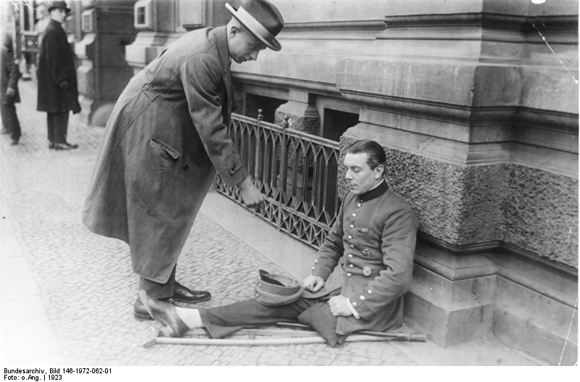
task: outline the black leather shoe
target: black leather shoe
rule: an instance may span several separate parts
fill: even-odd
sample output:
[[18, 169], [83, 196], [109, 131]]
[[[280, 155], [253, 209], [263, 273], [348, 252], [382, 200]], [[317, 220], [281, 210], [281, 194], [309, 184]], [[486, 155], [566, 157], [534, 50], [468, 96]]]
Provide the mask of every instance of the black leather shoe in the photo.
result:
[[49, 149], [55, 149], [55, 144], [53, 142], [49, 142]]
[[67, 146], [66, 144], [62, 143], [55, 143], [53, 148], [56, 150], [70, 150], [76, 148], [76, 147]]
[[181, 319], [177, 313], [173, 305], [157, 300], [149, 296], [145, 290], [139, 290], [139, 297], [149, 314], [158, 322], [164, 326], [160, 331], [167, 337], [183, 337], [189, 329], [187, 325]]
[[206, 291], [195, 291], [189, 289], [177, 282], [175, 282], [175, 286], [174, 293], [173, 297], [171, 299], [177, 302], [193, 304], [210, 300], [211, 296], [210, 292]]
[[79, 147], [78, 144], [71, 144], [67, 142], [66, 142], [63, 144], [71, 149], [75, 149]]

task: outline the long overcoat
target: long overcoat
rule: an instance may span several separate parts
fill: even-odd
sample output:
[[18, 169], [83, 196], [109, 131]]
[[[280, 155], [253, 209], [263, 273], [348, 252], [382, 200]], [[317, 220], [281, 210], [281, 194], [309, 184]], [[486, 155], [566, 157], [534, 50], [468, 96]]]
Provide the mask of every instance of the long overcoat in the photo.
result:
[[[38, 81], [37, 110], [52, 113], [64, 113], [70, 111], [77, 114], [81, 109], [78, 99], [77, 79], [73, 52], [67, 39], [67, 35], [61, 24], [55, 20], [51, 20], [47, 26], [43, 35], [39, 53], [38, 72], [37, 76]], [[59, 86], [65, 81], [69, 84], [65, 89]]]
[[[21, 76], [21, 74], [17, 66], [14, 61], [14, 55], [11, 35], [5, 32], [3, 38], [4, 40], [1, 48], [0, 75], [0, 102], [7, 103], [16, 103], [20, 102], [20, 97], [17, 84]], [[6, 93], [9, 87], [15, 90], [15, 94], [9, 98]], [[5, 127], [10, 130], [10, 127]]]
[[109, 119], [82, 217], [84, 224], [92, 231], [98, 234], [123, 240], [129, 244], [134, 272], [161, 284], [167, 281], [174, 267], [197, 214], [217, 170], [227, 184], [232, 185], [238, 184], [247, 176], [247, 172], [235, 147], [227, 132], [232, 102], [229, 52], [225, 26], [213, 29], [205, 28], [187, 33], [169, 46], [152, 62], [131, 80], [117, 102]]
[[347, 297], [361, 318], [338, 316], [336, 333], [345, 335], [364, 330], [384, 331], [401, 326], [403, 322], [403, 295], [409, 290], [412, 278], [414, 253], [419, 222], [412, 209], [405, 200], [388, 189], [384, 181], [380, 186], [360, 196], [349, 193], [345, 198], [336, 221], [320, 249], [312, 271], [313, 275], [322, 277], [325, 281], [323, 288], [316, 293], [304, 292], [303, 298], [316, 298], [327, 295], [339, 289], [341, 295]]

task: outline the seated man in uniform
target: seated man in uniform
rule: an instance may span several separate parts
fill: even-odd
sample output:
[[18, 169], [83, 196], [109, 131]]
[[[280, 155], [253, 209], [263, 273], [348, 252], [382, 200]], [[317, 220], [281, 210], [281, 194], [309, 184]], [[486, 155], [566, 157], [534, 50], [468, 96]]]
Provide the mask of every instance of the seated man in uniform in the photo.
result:
[[254, 299], [214, 308], [186, 309], [158, 301], [141, 289], [140, 297], [150, 315], [165, 327], [161, 330], [166, 336], [181, 337], [191, 328], [204, 327], [212, 338], [222, 338], [229, 335], [245, 326], [273, 324], [279, 322], [298, 322], [312, 327], [333, 347], [344, 342], [349, 334], [364, 330], [385, 331], [400, 327], [403, 323], [403, 296], [409, 289], [412, 278], [413, 261], [419, 222], [408, 203], [390, 190], [384, 179], [386, 156], [382, 147], [374, 141], [360, 141], [347, 148], [344, 162], [349, 190], [336, 221], [319, 251], [310, 275], [305, 278], [303, 291], [284, 304], [265, 303], [259, 295]]

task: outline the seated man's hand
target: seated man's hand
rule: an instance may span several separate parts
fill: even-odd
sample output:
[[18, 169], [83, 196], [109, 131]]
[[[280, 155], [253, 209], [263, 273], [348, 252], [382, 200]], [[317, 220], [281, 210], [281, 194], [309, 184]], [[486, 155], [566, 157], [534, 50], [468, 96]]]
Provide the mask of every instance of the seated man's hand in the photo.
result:
[[331, 298], [328, 302], [331, 312], [335, 316], [349, 316], [353, 315], [353, 314], [348, 305], [348, 298], [344, 296], [340, 295], [339, 296], [335, 296]]
[[304, 287], [306, 290], [314, 293], [320, 290], [324, 284], [324, 280], [319, 276], [316, 276], [310, 275], [305, 278], [304, 283]]

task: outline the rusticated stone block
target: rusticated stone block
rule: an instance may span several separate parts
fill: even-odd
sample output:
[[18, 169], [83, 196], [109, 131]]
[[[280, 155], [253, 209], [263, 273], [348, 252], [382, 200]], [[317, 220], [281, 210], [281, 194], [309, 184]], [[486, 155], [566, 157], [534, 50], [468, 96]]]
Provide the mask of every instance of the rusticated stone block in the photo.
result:
[[578, 269], [578, 180], [519, 165], [510, 165], [507, 180], [505, 197], [502, 208], [505, 221], [505, 232], [504, 241], [553, 260], [573, 267]]

